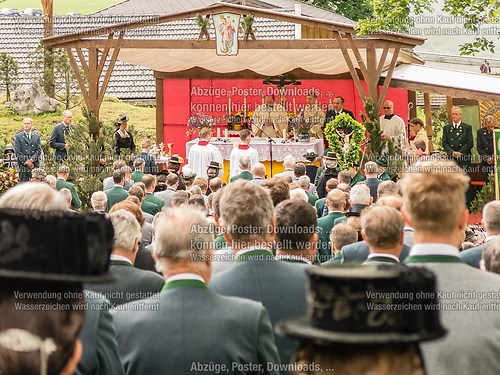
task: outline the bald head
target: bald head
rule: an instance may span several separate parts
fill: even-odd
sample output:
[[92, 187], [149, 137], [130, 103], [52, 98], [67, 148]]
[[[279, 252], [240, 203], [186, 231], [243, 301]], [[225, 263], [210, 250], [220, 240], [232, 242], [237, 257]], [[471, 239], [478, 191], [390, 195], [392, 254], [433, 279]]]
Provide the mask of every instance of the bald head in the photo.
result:
[[336, 211], [341, 211], [344, 209], [346, 201], [345, 193], [342, 190], [338, 189], [333, 189], [328, 193], [327, 198], [327, 205], [329, 209], [329, 212]]

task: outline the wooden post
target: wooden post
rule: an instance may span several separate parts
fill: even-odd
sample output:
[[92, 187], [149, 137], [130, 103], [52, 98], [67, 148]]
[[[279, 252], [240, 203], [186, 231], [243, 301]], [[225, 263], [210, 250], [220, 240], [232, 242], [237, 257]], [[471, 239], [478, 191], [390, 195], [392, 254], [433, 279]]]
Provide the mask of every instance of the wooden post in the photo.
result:
[[411, 120], [413, 118], [417, 117], [416, 98], [416, 92], [412, 90], [408, 90], [408, 101], [409, 105], [411, 104], [410, 108], [409, 109], [409, 120]]
[[164, 78], [156, 78], [156, 143], [158, 144], [164, 141], [164, 112], [163, 93], [164, 95], [163, 88], [163, 84]]
[[431, 103], [430, 96], [428, 92], [424, 92], [424, 106], [425, 116], [426, 128], [427, 136], [429, 140], [428, 145], [429, 143], [429, 150], [426, 150], [426, 153], [429, 154], [433, 151], [432, 134], [433, 136], [432, 116]]
[[451, 110], [453, 106], [453, 101], [452, 97], [448, 96], [446, 97], [447, 105], [447, 112], [448, 122], [450, 123], [452, 122], [451, 111]]

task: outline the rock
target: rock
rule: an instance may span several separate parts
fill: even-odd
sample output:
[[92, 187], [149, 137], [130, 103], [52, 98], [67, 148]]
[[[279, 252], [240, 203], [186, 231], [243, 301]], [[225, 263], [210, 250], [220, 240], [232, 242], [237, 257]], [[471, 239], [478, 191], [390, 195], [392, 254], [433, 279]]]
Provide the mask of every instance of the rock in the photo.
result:
[[11, 97], [10, 108], [22, 115], [29, 114], [38, 114], [46, 112], [54, 112], [61, 103], [55, 99], [49, 97], [41, 86], [36, 82], [31, 84], [17, 89], [13, 92]]

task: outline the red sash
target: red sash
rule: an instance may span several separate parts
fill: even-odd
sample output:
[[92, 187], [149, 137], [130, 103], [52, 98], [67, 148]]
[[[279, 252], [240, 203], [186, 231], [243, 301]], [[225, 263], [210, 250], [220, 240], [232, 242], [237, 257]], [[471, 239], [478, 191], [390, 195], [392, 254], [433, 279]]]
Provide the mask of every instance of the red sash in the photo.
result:
[[251, 147], [247, 144], [239, 144], [238, 147], [238, 149], [245, 150], [247, 150]]
[[204, 146], [208, 145], [209, 142], [206, 140], [201, 140], [197, 143], [199, 144], [197, 145]]

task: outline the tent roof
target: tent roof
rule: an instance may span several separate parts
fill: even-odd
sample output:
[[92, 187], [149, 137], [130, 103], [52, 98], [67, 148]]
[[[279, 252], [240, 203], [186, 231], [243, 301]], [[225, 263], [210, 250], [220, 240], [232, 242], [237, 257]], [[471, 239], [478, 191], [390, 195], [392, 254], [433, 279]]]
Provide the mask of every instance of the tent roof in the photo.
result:
[[[484, 74], [478, 74], [455, 70], [439, 68], [424, 65], [408, 64], [402, 64], [394, 69], [391, 81], [390, 86], [395, 87], [418, 91], [441, 94], [457, 98], [466, 98], [484, 101], [500, 101], [500, 76], [495, 76]], [[383, 72], [382, 77], [386, 76], [388, 72]]]

